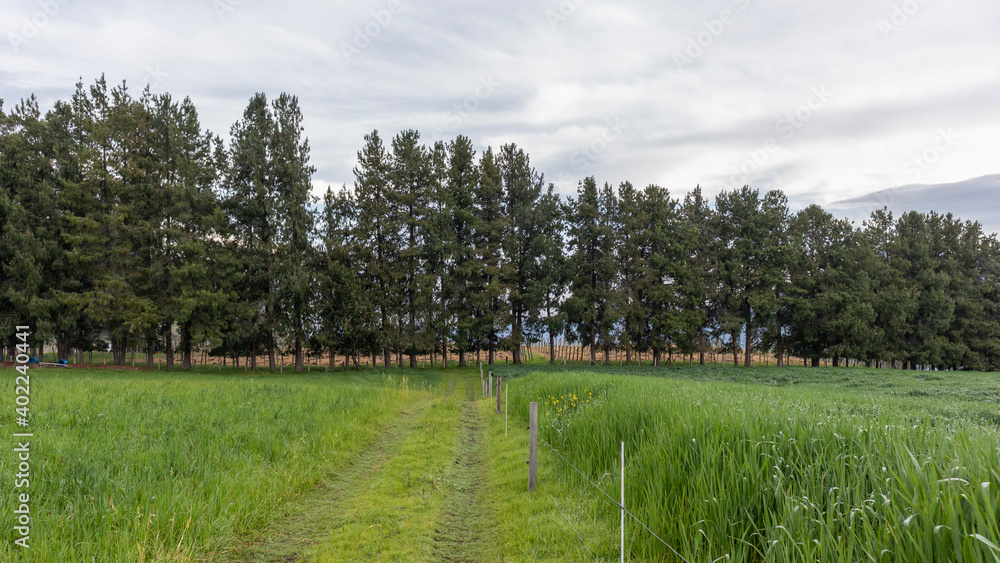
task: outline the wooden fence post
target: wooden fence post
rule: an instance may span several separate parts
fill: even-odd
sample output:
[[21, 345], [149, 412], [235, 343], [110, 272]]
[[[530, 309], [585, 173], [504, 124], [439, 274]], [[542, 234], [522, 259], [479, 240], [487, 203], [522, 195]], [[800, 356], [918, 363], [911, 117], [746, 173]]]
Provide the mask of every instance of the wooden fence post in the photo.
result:
[[528, 485], [529, 491], [535, 491], [537, 479], [537, 409], [538, 405], [536, 401], [529, 404], [529, 458], [528, 462], [529, 468], [529, 483]]

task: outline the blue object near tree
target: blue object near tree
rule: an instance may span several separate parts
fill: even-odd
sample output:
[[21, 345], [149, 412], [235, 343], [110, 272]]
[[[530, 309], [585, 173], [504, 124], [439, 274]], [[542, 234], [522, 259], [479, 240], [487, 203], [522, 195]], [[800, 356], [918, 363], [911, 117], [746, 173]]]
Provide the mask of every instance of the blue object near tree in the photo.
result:
[[30, 357], [28, 361], [29, 364], [36, 364], [39, 362], [38, 358], [34, 357]]
[[61, 365], [64, 365], [68, 364], [68, 360], [66, 359], [60, 359], [56, 362]]

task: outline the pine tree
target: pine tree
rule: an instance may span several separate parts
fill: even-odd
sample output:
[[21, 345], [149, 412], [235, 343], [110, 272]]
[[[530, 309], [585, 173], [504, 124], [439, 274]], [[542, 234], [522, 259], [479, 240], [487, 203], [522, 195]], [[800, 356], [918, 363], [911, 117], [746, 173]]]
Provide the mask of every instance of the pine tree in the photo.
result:
[[479, 173], [472, 144], [468, 137], [460, 136], [448, 144], [448, 166], [444, 192], [445, 216], [448, 220], [447, 239], [447, 265], [445, 273], [447, 302], [450, 317], [454, 319], [453, 338], [461, 367], [467, 365], [466, 355], [478, 345], [476, 306], [477, 279], [482, 276], [483, 264], [476, 251], [475, 234], [481, 229], [480, 220], [475, 208], [475, 193], [479, 180]]
[[650, 346], [649, 320], [651, 312], [647, 309], [643, 294], [642, 279], [647, 264], [648, 256], [644, 230], [650, 224], [650, 218], [646, 216], [646, 206], [641, 205], [641, 194], [627, 181], [620, 184], [618, 192], [618, 216], [616, 221], [619, 231], [617, 235], [618, 241], [614, 254], [618, 264], [618, 295], [622, 326], [620, 342], [625, 351], [625, 364], [632, 365], [632, 353], [648, 350]]
[[511, 226], [509, 216], [504, 213], [503, 179], [497, 161], [491, 148], [487, 148], [480, 159], [479, 170], [479, 180], [474, 195], [475, 212], [479, 218], [478, 227], [474, 232], [476, 254], [478, 263], [482, 264], [481, 274], [477, 278], [474, 305], [478, 321], [475, 326], [480, 349], [488, 350], [488, 364], [493, 365], [495, 358], [495, 352], [499, 343], [499, 331], [502, 311], [505, 306], [504, 275], [505, 264], [503, 246]]
[[276, 276], [274, 258], [279, 228], [274, 223], [276, 202], [273, 196], [273, 176], [270, 140], [274, 125], [265, 94], [258, 93], [251, 98], [241, 120], [232, 125], [227, 174], [224, 183], [226, 197], [225, 206], [231, 222], [234, 254], [239, 266], [241, 281], [237, 291], [242, 302], [246, 304], [248, 317], [239, 326], [243, 329], [237, 337], [245, 342], [250, 359], [250, 369], [256, 369], [256, 357], [261, 349], [261, 339], [267, 354], [269, 370], [275, 371], [276, 333], [278, 320]]
[[429, 202], [431, 195], [431, 160], [425, 148], [419, 144], [419, 133], [414, 130], [408, 130], [400, 133], [393, 139], [390, 166], [391, 185], [402, 216], [400, 237], [402, 242], [399, 252], [400, 295], [402, 299], [401, 314], [406, 318], [401, 320], [397, 350], [408, 355], [410, 367], [416, 367], [416, 354], [429, 347], [429, 342], [420, 325], [430, 302], [432, 287], [428, 282], [424, 260], [425, 233], [429, 230]]
[[596, 346], [609, 338], [614, 320], [612, 316], [613, 282], [618, 269], [613, 255], [614, 245], [613, 232], [604, 216], [614, 212], [607, 196], [602, 198], [593, 177], [588, 177], [579, 183], [577, 198], [570, 203], [571, 211], [569, 220], [568, 245], [572, 251], [570, 288], [572, 296], [565, 302], [569, 321], [575, 325], [575, 332], [586, 341], [590, 349], [590, 362], [596, 364]]
[[[685, 196], [681, 209], [683, 220], [693, 231], [693, 246], [686, 260], [692, 270], [693, 293], [691, 297], [696, 300], [695, 313], [700, 320], [691, 342], [694, 351], [698, 352], [700, 365], [705, 365], [705, 353], [710, 349], [710, 326], [714, 325], [716, 298], [718, 287], [717, 277], [716, 236], [714, 228], [713, 212], [699, 185]], [[779, 343], [778, 350], [783, 347]]]
[[19, 103], [8, 116], [0, 104], [0, 274], [0, 329], [4, 330], [0, 350], [7, 350], [6, 356], [12, 356], [15, 326], [30, 323], [36, 344], [53, 335], [56, 330], [49, 271], [56, 256], [57, 223], [52, 222], [55, 217], [55, 194], [51, 168], [48, 164], [44, 126], [36, 100], [32, 97]]
[[532, 301], [531, 287], [536, 281], [532, 275], [537, 254], [535, 243], [539, 230], [536, 207], [542, 190], [543, 178], [531, 165], [528, 154], [511, 143], [501, 147], [497, 162], [503, 189], [503, 212], [509, 223], [505, 231], [502, 245], [505, 262], [503, 266], [503, 279], [509, 307], [506, 317], [509, 332], [505, 342], [512, 354], [514, 365], [521, 363], [521, 348], [526, 340], [526, 322], [534, 313], [539, 304]]
[[818, 365], [820, 357], [832, 357], [836, 367], [842, 358], [866, 358], [871, 353], [867, 343], [880, 340], [881, 336], [875, 328], [876, 313], [873, 305], [874, 295], [870, 277], [873, 266], [873, 257], [859, 234], [846, 220], [836, 219], [815, 204], [801, 211], [795, 216], [790, 225], [795, 251], [791, 263], [789, 310], [791, 325], [791, 348], [798, 357], [811, 358], [814, 366]]
[[311, 193], [311, 178], [315, 168], [309, 164], [310, 150], [308, 139], [303, 138], [302, 116], [296, 97], [283, 92], [273, 102], [273, 124], [269, 153], [272, 159], [271, 164], [275, 215], [272, 222], [276, 227], [276, 261], [279, 271], [275, 278], [276, 297], [273, 302], [280, 319], [278, 326], [287, 340], [292, 342], [296, 372], [302, 372], [304, 364], [303, 348], [309, 337], [313, 283], [313, 277], [309, 267], [314, 261], [312, 241], [315, 227], [315, 218], [311, 206], [316, 202]]
[[314, 337], [318, 346], [326, 348], [330, 353], [330, 368], [334, 367], [334, 356], [338, 352], [351, 358], [357, 368], [361, 369], [357, 359], [360, 353], [373, 351], [378, 345], [378, 329], [372, 296], [367, 290], [361, 263], [357, 259], [364, 255], [361, 250], [365, 241], [356, 239], [356, 210], [351, 193], [345, 187], [338, 194], [328, 189], [324, 198], [323, 217], [321, 222], [324, 253], [318, 256], [316, 267], [317, 298], [316, 310], [320, 326], [318, 333]]
[[744, 365], [750, 367], [755, 340], [761, 338], [766, 330], [775, 326], [773, 318], [779, 306], [775, 288], [783, 279], [787, 249], [783, 242], [787, 217], [787, 199], [780, 191], [771, 191], [762, 199], [758, 191], [745, 186], [738, 190], [720, 193], [716, 199], [716, 214], [715, 229], [719, 237], [720, 285], [718, 325], [729, 335], [734, 354], [734, 362], [738, 362], [738, 343], [741, 333], [745, 338]]
[[365, 146], [358, 154], [358, 164], [355, 168], [354, 200], [357, 213], [356, 226], [358, 239], [362, 244], [360, 250], [366, 276], [367, 288], [373, 296], [373, 304], [379, 323], [377, 346], [383, 353], [385, 367], [391, 367], [391, 345], [397, 341], [400, 316], [399, 273], [399, 256], [401, 225], [398, 198], [391, 188], [390, 179], [390, 159], [376, 130], [365, 136]]
[[565, 209], [553, 185], [549, 184], [547, 191], [540, 199], [537, 209], [540, 231], [536, 242], [538, 257], [536, 261], [536, 273], [532, 276], [537, 280], [531, 289], [536, 294], [531, 296], [531, 301], [540, 304], [536, 314], [529, 319], [528, 327], [531, 334], [538, 337], [548, 335], [550, 365], [555, 363], [555, 336], [562, 333], [566, 327], [566, 318], [561, 306], [569, 281], [568, 263], [565, 253], [563, 235], [565, 224]]

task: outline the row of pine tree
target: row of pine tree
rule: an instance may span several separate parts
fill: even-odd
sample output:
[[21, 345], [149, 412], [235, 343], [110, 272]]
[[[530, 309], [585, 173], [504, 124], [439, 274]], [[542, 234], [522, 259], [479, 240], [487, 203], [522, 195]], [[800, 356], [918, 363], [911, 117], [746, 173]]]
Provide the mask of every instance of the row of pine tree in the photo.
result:
[[34, 97], [0, 113], [0, 331], [9, 351], [16, 325], [30, 323], [35, 339], [54, 342], [60, 358], [109, 347], [120, 364], [127, 349], [164, 352], [171, 367], [178, 352], [186, 369], [199, 348], [230, 358], [266, 356], [273, 371], [278, 353], [291, 352], [300, 370], [306, 354], [415, 365], [418, 353], [466, 363], [473, 353], [492, 363], [498, 350], [510, 351], [518, 364], [524, 343], [554, 344], [559, 339], [586, 344], [595, 363], [620, 350], [630, 364], [635, 352], [652, 353], [656, 364], [665, 356], [727, 349], [736, 363], [750, 364], [753, 352], [766, 351], [783, 361], [790, 356], [909, 368], [1000, 369], [1000, 243], [977, 224], [938, 214], [876, 212], [859, 228], [814, 206], [793, 213], [780, 190], [763, 194], [746, 186], [721, 193], [711, 203], [697, 187], [680, 200], [660, 186], [599, 185], [592, 176], [580, 181], [575, 198], [560, 197], [515, 144], [477, 152], [468, 137], [423, 145], [418, 131], [403, 131], [387, 142], [372, 131], [357, 155], [354, 186], [328, 190], [321, 202], [311, 196], [313, 167], [296, 97], [254, 95], [225, 142], [202, 128], [193, 102], [145, 90], [135, 97], [124, 84], [110, 88], [103, 78], [42, 114]]

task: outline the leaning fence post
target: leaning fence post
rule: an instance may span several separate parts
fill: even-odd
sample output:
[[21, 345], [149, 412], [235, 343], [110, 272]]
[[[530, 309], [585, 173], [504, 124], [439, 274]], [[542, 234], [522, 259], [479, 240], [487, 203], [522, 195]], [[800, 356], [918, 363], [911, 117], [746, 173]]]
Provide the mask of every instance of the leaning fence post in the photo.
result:
[[535, 491], [537, 478], [537, 402], [530, 402], [529, 407], [529, 486], [528, 484], [529, 491]]

